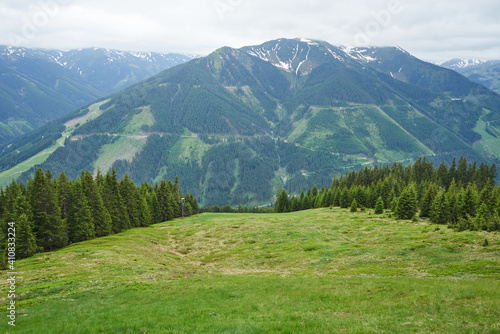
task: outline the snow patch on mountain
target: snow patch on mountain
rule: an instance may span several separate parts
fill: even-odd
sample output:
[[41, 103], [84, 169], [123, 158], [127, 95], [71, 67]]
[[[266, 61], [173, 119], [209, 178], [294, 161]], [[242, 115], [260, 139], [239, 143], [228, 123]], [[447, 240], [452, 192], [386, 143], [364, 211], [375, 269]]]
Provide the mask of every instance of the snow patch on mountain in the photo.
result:
[[378, 60], [373, 55], [375, 52], [374, 48], [358, 48], [342, 47], [341, 49], [350, 57], [355, 60], [367, 63], [372, 62]]
[[450, 61], [444, 63], [441, 65], [448, 68], [457, 69], [464, 69], [477, 66], [487, 62], [486, 60], [463, 58], [465, 59], [454, 59]]

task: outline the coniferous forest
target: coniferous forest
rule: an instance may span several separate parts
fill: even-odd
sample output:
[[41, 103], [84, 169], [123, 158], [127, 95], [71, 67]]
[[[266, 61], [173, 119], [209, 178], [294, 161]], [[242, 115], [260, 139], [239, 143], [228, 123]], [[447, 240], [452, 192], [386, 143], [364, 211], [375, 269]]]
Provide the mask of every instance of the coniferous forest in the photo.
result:
[[[73, 243], [118, 233], [134, 227], [143, 227], [180, 217], [198, 213], [198, 204], [196, 198], [190, 193], [182, 195], [178, 177], [174, 182], [162, 180], [159, 184], [142, 183], [139, 187], [134, 184], [127, 174], [119, 181], [115, 169], [103, 175], [98, 171], [95, 177], [86, 169], [76, 180], [69, 180], [63, 172], [56, 178], [47, 170], [38, 169], [33, 177], [26, 184], [13, 182], [4, 189], [0, 189], [0, 222], [2, 230], [0, 245], [1, 249], [0, 268], [5, 269], [8, 251], [7, 234], [8, 227], [15, 227], [16, 237], [15, 259], [27, 258], [39, 252], [52, 251]], [[181, 205], [184, 197], [184, 206]]]
[[365, 168], [358, 172], [354, 171], [334, 178], [330, 187], [319, 189], [315, 186], [299, 196], [290, 197], [284, 188], [278, 191], [275, 204], [275, 212], [290, 212], [316, 208], [333, 206], [348, 208], [353, 212], [367, 208], [372, 208], [376, 214], [381, 214], [389, 208], [397, 219], [406, 219], [429, 218], [432, 223], [445, 224], [460, 231], [467, 230], [475, 230], [496, 231], [500, 230], [500, 187], [496, 186], [497, 170], [495, 164], [489, 165], [482, 163], [478, 166], [476, 162], [472, 163], [462, 156], [458, 162], [454, 158], [451, 165], [441, 163], [437, 169], [425, 158], [419, 159], [412, 165], [404, 167], [402, 163], [396, 163], [392, 166]]

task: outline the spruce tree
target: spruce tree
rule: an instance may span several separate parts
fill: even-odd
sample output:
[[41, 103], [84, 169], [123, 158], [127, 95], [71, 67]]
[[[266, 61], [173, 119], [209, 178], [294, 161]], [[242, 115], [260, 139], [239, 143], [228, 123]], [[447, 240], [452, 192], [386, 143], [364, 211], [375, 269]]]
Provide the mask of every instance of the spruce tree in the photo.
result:
[[61, 248], [67, 245], [68, 239], [66, 229], [66, 223], [61, 217], [61, 212], [58, 204], [56, 191], [51, 181], [50, 173], [46, 176], [40, 168], [35, 173], [34, 179], [30, 183], [28, 191], [33, 214], [34, 230], [36, 235], [37, 245], [41, 247], [45, 251]]
[[189, 192], [187, 199], [187, 200], [190, 204], [192, 209], [192, 215], [198, 214], [199, 208], [198, 203], [196, 199], [191, 192], [190, 194]]
[[[146, 226], [150, 226], [152, 223], [151, 211], [150, 211], [148, 203], [146, 197], [140, 197], [139, 200], [140, 201], [139, 206], [139, 213], [140, 211], [139, 217], [141, 226], [146, 227]], [[188, 201], [187, 204], [189, 204], [190, 209], [192, 207], [191, 206]], [[191, 216], [191, 212], [190, 210], [190, 214]]]
[[461, 203], [461, 195], [456, 184], [455, 179], [453, 179], [447, 192], [446, 193], [446, 199], [447, 205], [449, 212], [449, 222], [453, 227], [458, 223], [458, 219], [463, 216], [462, 209], [463, 203]]
[[149, 190], [146, 195], [146, 198], [148, 202], [148, 207], [149, 207], [152, 224], [156, 224], [161, 222], [161, 215], [160, 208], [157, 196], [153, 189], [152, 188], [150, 193]]
[[287, 192], [283, 189], [280, 189], [278, 193], [275, 204], [275, 212], [279, 213], [288, 212], [290, 211], [290, 205]]
[[464, 218], [468, 216], [474, 217], [476, 214], [479, 198], [477, 188], [475, 184], [474, 182], [474, 184], [470, 184], [468, 185], [463, 197], [462, 206], [463, 204], [462, 210], [463, 216]]
[[28, 213], [30, 210], [26, 197], [20, 190], [16, 196], [12, 221], [17, 223], [15, 224], [16, 231], [16, 259], [20, 259], [29, 257], [33, 255], [37, 252], [38, 248], [33, 230], [33, 222], [29, 220]]
[[98, 180], [94, 181], [92, 174], [87, 170], [81, 173], [81, 180], [83, 192], [88, 201], [88, 204], [90, 207], [95, 229], [95, 236], [98, 237], [110, 235], [112, 232], [112, 220], [110, 215], [108, 211], [105, 207], [97, 181]]
[[354, 198], [351, 204], [350, 208], [350, 212], [357, 212], [358, 208], [358, 204], [357, 203], [356, 198]]
[[159, 212], [160, 222], [168, 221], [173, 214], [173, 213], [169, 208], [169, 198], [168, 193], [169, 193], [166, 181], [165, 180], [161, 180], [157, 191], [157, 199], [159, 207]]
[[86, 197], [84, 194], [80, 180], [77, 180], [73, 185], [71, 191], [71, 208], [68, 223], [68, 228], [69, 240], [73, 243], [91, 239], [95, 237], [95, 228], [90, 206]]
[[117, 171], [113, 168], [111, 173], [108, 172], [105, 177], [103, 183], [102, 191], [102, 195], [105, 206], [108, 210], [110, 214], [112, 221], [112, 229], [113, 233], [118, 233], [125, 230], [130, 228], [130, 223], [125, 204], [120, 194], [116, 172]]
[[383, 181], [381, 191], [381, 195], [385, 205], [384, 208], [388, 210], [391, 203], [393, 198], [391, 192], [392, 194], [392, 184], [389, 178], [387, 178]]
[[431, 222], [437, 224], [447, 224], [449, 220], [449, 211], [447, 206], [446, 195], [444, 190], [437, 194], [434, 200], [431, 208], [430, 217]]
[[375, 208], [375, 214], [382, 214], [384, 211], [384, 203], [382, 197], [383, 196], [379, 196], [379, 197], [376, 203]]
[[474, 224], [475, 230], [486, 230], [488, 229], [491, 217], [488, 207], [487, 203], [482, 203], [479, 207], [476, 217], [474, 219]]
[[69, 218], [70, 211], [71, 201], [70, 185], [66, 176], [62, 170], [57, 181], [57, 189], [58, 203], [61, 209], [61, 218], [67, 222]]
[[351, 202], [352, 204], [352, 199], [350, 202], [349, 200], [349, 192], [347, 188], [348, 187], [344, 187], [341, 192], [340, 197], [340, 207], [343, 208], [348, 208]]
[[422, 199], [420, 206], [420, 217], [430, 217], [430, 215], [432, 204], [438, 192], [436, 187], [434, 183], [430, 183]]
[[124, 177], [119, 184], [119, 189], [120, 195], [124, 203], [126, 203], [127, 209], [128, 218], [130, 222], [130, 227], [135, 227], [144, 226], [144, 222], [141, 222], [141, 201], [137, 192], [135, 186], [128, 176], [127, 172]]
[[414, 217], [417, 212], [418, 208], [417, 195], [413, 184], [406, 187], [403, 191], [398, 201], [398, 204], [396, 208], [396, 212], [397, 219], [410, 219], [414, 218]]

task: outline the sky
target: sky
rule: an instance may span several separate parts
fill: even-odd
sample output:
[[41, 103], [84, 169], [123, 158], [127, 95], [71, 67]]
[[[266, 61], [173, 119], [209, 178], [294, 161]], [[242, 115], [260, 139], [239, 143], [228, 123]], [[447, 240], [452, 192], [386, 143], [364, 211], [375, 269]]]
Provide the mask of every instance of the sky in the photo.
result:
[[457, 0], [453, 1], [435, 0], [285, 0], [140, 0], [3, 0], [0, 4], [0, 44], [65, 50], [92, 47], [99, 47], [132, 51], [171, 52], [205, 55], [222, 46], [239, 47], [259, 44], [276, 38], [306, 38], [326, 41], [333, 45], [360, 46], [399, 46], [421, 59], [440, 62], [455, 58], [500, 59], [500, 0]]

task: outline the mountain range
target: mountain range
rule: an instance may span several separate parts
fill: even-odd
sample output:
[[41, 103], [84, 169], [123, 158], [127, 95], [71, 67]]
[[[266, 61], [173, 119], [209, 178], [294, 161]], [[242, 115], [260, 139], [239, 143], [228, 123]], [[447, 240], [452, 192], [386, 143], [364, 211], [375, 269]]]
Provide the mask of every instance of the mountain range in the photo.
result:
[[132, 52], [95, 48], [66, 51], [0, 46], [0, 146], [14, 138], [95, 100], [121, 90], [130, 85], [150, 77], [168, 68], [192, 59], [192, 56], [176, 54]]
[[454, 70], [475, 82], [479, 83], [500, 94], [500, 60], [489, 60], [467, 59], [453, 59], [442, 64], [443, 67]]
[[311, 185], [328, 186], [334, 175], [368, 165], [412, 161], [426, 155], [437, 161], [451, 161], [453, 157], [464, 156], [470, 160], [498, 163], [500, 154], [500, 96], [454, 71], [422, 61], [398, 47], [346, 48], [332, 45], [326, 42], [301, 39], [280, 39], [238, 49], [223, 47], [208, 55], [168, 69], [148, 79], [81, 108], [22, 137], [0, 152], [0, 182], [4, 184], [17, 177], [26, 178], [38, 167], [49, 168], [54, 174], [63, 169], [71, 177], [76, 177], [82, 169], [104, 172], [113, 166], [120, 176], [128, 173], [135, 182], [153, 181], [180, 176], [182, 187], [193, 192], [202, 205], [227, 204], [261, 204], [271, 201], [277, 188], [282, 187], [293, 194]]

